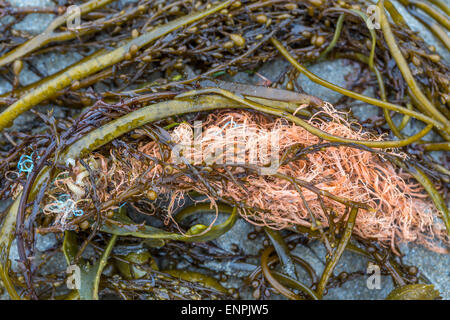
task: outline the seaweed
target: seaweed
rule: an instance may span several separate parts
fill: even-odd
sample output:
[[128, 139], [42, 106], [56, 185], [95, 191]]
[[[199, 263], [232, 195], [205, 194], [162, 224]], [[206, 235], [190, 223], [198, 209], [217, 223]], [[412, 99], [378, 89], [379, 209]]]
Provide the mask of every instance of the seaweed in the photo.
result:
[[[83, 23], [73, 30], [64, 25], [71, 16], [69, 8], [14, 8], [0, 1], [0, 16], [8, 15], [17, 22], [30, 12], [53, 13], [57, 18], [39, 35], [18, 37], [9, 24], [5, 26], [0, 51], [0, 75], [11, 84], [11, 90], [0, 96], [0, 105], [5, 107], [0, 114], [0, 200], [14, 200], [0, 218], [0, 277], [10, 299], [105, 299], [111, 296], [127, 299], [238, 299], [250, 288], [253, 299], [267, 299], [274, 294], [293, 300], [323, 299], [331, 289], [366, 273], [364, 271], [336, 274], [336, 267], [347, 250], [379, 266], [383, 275], [389, 275], [396, 287], [386, 299], [437, 299], [440, 295], [417, 267], [403, 264], [399, 243], [414, 242], [448, 255], [450, 220], [446, 201], [450, 176], [447, 159], [438, 162], [432, 155], [449, 149], [449, 64], [410, 27], [391, 1], [376, 1], [380, 29], [373, 28], [368, 1], [289, 0], [201, 2], [181, 1], [141, 1], [127, 6], [110, 0], [92, 0], [78, 6]], [[448, 50], [449, 8], [442, 1], [401, 0], [401, 5], [427, 27]], [[35, 58], [47, 53], [79, 50], [84, 58], [60, 71], [25, 86], [19, 81], [25, 65], [32, 69]], [[360, 65], [359, 78], [348, 89], [326, 81], [309, 70], [309, 64], [342, 58], [349, 59]], [[225, 251], [217, 242], [226, 238], [237, 223], [249, 223], [254, 230], [247, 238], [262, 248], [256, 256], [244, 252], [238, 247]], [[80, 286], [66, 290], [62, 284], [69, 280], [64, 269], [47, 276], [42, 271], [55, 251], [62, 250], [68, 266], [80, 269]], [[203, 158], [204, 150], [230, 147], [248, 160], [257, 147], [254, 138], [272, 152], [271, 157], [248, 161], [223, 162], [221, 152]], [[294, 247], [320, 241], [327, 255], [323, 271], [319, 275], [306, 258], [296, 255]], [[300, 74], [320, 85], [343, 95], [335, 106], [303, 90], [296, 80]], [[382, 116], [362, 122], [355, 117], [348, 106], [351, 98], [382, 109]], [[277, 60], [287, 62], [278, 79], [268, 79], [257, 72], [264, 63]], [[35, 239], [46, 234], [55, 234], [58, 245], [39, 258]], [[23, 113], [33, 113], [40, 121], [33, 127], [19, 131], [12, 125]], [[58, 118], [51, 112], [44, 114], [39, 107], [50, 103], [71, 109], [70, 117]], [[229, 80], [239, 71], [262, 78], [256, 85]], [[243, 272], [227, 276], [204, 262], [224, 263]], [[19, 268], [12, 268], [9, 251], [15, 239], [19, 256]], [[410, 136], [405, 131], [405, 127], [411, 123], [423, 129]], [[267, 134], [271, 130], [279, 135], [278, 147]], [[376, 88], [374, 97], [361, 93], [368, 87]], [[242, 127], [258, 134], [249, 138], [241, 133]], [[279, 161], [274, 172], [270, 171], [274, 153]], [[240, 280], [241, 288], [231, 284], [230, 277]], [[203, 144], [190, 146], [198, 137]], [[187, 269], [177, 268], [179, 263], [191, 266]]]

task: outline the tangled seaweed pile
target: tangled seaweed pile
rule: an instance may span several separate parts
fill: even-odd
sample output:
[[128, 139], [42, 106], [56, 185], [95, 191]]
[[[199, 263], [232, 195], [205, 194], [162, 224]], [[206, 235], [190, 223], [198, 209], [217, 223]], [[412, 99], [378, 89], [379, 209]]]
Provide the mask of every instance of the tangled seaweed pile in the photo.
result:
[[[260, 262], [242, 284], [254, 288], [254, 298], [276, 293], [291, 299], [321, 299], [329, 289], [352, 278], [332, 273], [345, 250], [357, 252], [380, 266], [398, 287], [388, 298], [407, 298], [413, 291], [416, 298], [437, 298], [438, 294], [416, 268], [402, 264], [398, 243], [415, 242], [443, 254], [448, 254], [450, 223], [445, 198], [450, 176], [446, 160], [439, 163], [429, 155], [432, 150], [448, 151], [450, 137], [448, 64], [409, 27], [389, 0], [377, 2], [380, 29], [373, 29], [366, 11], [369, 1], [227, 1], [217, 3], [182, 1], [142, 1], [122, 8], [112, 0], [91, 1], [79, 6], [83, 22], [76, 30], [67, 29], [65, 7], [44, 32], [19, 45], [10, 26], [6, 26], [0, 66], [13, 89], [0, 97], [0, 104], [7, 106], [0, 115], [0, 128], [5, 138], [0, 150], [0, 198], [15, 200], [0, 218], [0, 277], [11, 298], [95, 299], [116, 296], [126, 299], [239, 299], [239, 290], [221, 284], [210, 270], [183, 271], [166, 265], [167, 256], [188, 255], [190, 262], [226, 259], [254, 264], [254, 257], [227, 252], [214, 245], [214, 240], [227, 233], [241, 217], [270, 239], [261, 253]], [[68, 266], [81, 266], [82, 286], [69, 292], [59, 285], [68, 278], [65, 272], [46, 277], [41, 271], [47, 260], [36, 256], [36, 237], [50, 233], [58, 235]], [[43, 52], [76, 50], [87, 54], [84, 59], [29, 86], [20, 86], [19, 77], [24, 65]], [[361, 74], [348, 90], [313, 75], [303, 64], [330, 58], [347, 58], [361, 63]], [[448, 28], [449, 7], [437, 0], [428, 2], [400, 1], [429, 28], [448, 49], [449, 40], [442, 28]], [[47, 102], [71, 108], [83, 108], [75, 118], [57, 119], [51, 114], [33, 111], [45, 126], [29, 132], [17, 132], [7, 128], [22, 113]], [[262, 86], [223, 81], [242, 69], [255, 73], [260, 65], [281, 55], [292, 64], [278, 79], [263, 79]], [[307, 261], [291, 253], [293, 246], [318, 238], [328, 251], [326, 266], [319, 278]], [[334, 106], [302, 91], [296, 80], [300, 72], [316, 83], [345, 95]], [[360, 123], [347, 107], [350, 97], [382, 108], [384, 117]], [[185, 220], [206, 213], [229, 215], [224, 223], [196, 224], [186, 228]], [[17, 244], [21, 270], [10, 270], [9, 251], [14, 238]], [[424, 128], [412, 137], [401, 133], [409, 121], [425, 123]], [[1, 12], [18, 18], [28, 11], [0, 4]], [[310, 284], [301, 283], [295, 268], [300, 265], [310, 275]], [[377, 86], [377, 99], [359, 93], [369, 86]], [[439, 137], [435, 143], [422, 139], [432, 130]], [[223, 150], [232, 151], [234, 161], [223, 161]], [[94, 252], [92, 266], [84, 255], [88, 249]], [[392, 118], [401, 114], [399, 124]]]

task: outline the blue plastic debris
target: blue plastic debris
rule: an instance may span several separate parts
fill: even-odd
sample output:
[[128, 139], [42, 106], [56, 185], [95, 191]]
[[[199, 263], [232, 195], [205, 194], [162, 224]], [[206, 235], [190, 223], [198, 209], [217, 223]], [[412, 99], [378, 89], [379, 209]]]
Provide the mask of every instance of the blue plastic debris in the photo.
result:
[[19, 160], [17, 167], [19, 171], [19, 173], [26, 172], [29, 174], [33, 169], [34, 165], [34, 163], [31, 156], [26, 155], [22, 155]]
[[[18, 171], [19, 169], [19, 174], [23, 172], [25, 172], [28, 174], [33, 171], [34, 165], [33, 156], [34, 152], [30, 155], [21, 155], [21, 156], [17, 165]], [[37, 156], [37, 160], [38, 159], [41, 157]]]

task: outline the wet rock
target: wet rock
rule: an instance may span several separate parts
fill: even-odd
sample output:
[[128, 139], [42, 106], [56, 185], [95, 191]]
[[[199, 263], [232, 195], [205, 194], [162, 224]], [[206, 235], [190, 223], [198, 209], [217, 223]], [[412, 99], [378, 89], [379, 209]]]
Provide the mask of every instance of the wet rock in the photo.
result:
[[[26, 33], [32, 35], [36, 35], [42, 32], [51, 22], [55, 18], [55, 14], [33, 13], [27, 15], [24, 19], [13, 26], [13, 30], [15, 30]], [[11, 5], [19, 7], [26, 7], [30, 6], [37, 7], [55, 7], [55, 2], [48, 0], [7, 0]]]

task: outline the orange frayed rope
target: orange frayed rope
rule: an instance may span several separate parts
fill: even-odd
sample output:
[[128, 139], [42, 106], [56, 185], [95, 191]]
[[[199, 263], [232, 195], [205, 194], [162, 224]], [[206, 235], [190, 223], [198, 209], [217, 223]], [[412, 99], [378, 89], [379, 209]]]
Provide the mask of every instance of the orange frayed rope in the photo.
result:
[[[402, 242], [414, 242], [422, 244], [437, 252], [446, 253], [449, 241], [436, 209], [421, 186], [407, 173], [396, 170], [392, 164], [376, 154], [347, 146], [326, 148], [276, 168], [278, 173], [305, 181], [334, 195], [368, 205], [376, 211], [359, 210], [354, 232], [363, 238], [376, 240], [395, 249], [395, 245]], [[237, 111], [224, 110], [211, 115], [200, 125], [202, 130], [200, 137], [196, 131], [199, 125], [180, 124], [171, 131], [172, 138], [178, 145], [190, 147], [175, 150], [168, 162], [175, 163], [182, 158], [194, 164], [203, 162], [226, 163], [225, 155], [213, 151], [230, 149], [241, 153], [240, 161], [266, 167], [272, 160], [273, 151], [282, 156], [291, 148], [300, 146], [305, 147], [324, 142], [301, 127], [281, 119], [272, 119], [264, 115], [241, 110]], [[311, 226], [310, 215], [296, 187], [289, 181], [270, 175], [263, 175], [255, 173], [243, 177], [244, 185], [235, 183], [232, 179], [218, 182], [210, 182], [221, 196], [262, 210], [241, 211], [241, 215], [252, 224], [268, 226], [279, 229], [294, 225]], [[100, 182], [104, 187], [97, 190], [111, 190], [100, 195], [102, 201], [114, 198], [149, 168], [133, 158], [126, 166], [115, 160], [109, 160], [99, 155], [90, 156], [100, 158], [97, 166], [102, 173]], [[310, 124], [332, 135], [358, 140], [382, 140], [383, 138], [363, 131], [356, 123], [349, 124], [344, 118], [344, 114], [337, 112], [332, 105], [326, 103], [323, 109], [309, 120]], [[336, 224], [346, 213], [345, 205], [323, 197], [328, 213], [324, 212], [317, 194], [302, 187], [303, 195], [316, 220], [328, 227], [329, 209], [333, 209]], [[182, 198], [190, 191], [195, 190], [207, 194], [207, 190], [199, 184], [194, 184], [185, 176], [180, 175], [177, 190], [171, 189], [173, 197]], [[139, 146], [139, 151], [160, 159], [160, 150], [156, 142], [152, 141]], [[147, 172], [148, 178], [156, 183], [164, 173], [162, 167], [153, 163], [153, 168]], [[391, 150], [391, 154], [406, 158], [405, 154]], [[261, 155], [254, 149], [267, 151]], [[169, 191], [162, 185], [160, 192]], [[319, 116], [325, 116], [329, 121], [322, 120]], [[200, 147], [194, 141], [201, 142]]]

